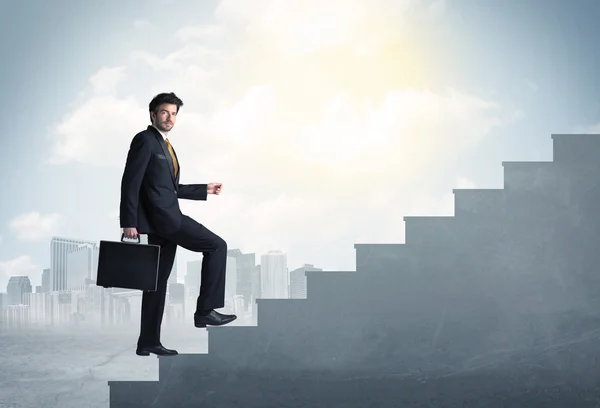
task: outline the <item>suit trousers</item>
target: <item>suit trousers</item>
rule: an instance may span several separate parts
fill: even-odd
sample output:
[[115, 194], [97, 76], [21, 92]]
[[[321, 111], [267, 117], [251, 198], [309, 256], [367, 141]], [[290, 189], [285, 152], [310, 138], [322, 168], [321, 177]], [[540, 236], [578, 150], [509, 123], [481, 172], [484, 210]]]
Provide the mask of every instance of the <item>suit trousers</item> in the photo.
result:
[[144, 291], [142, 297], [140, 335], [138, 341], [138, 346], [151, 346], [160, 344], [160, 336], [162, 320], [164, 312], [167, 284], [174, 262], [177, 246], [180, 246], [191, 251], [203, 253], [203, 258], [201, 272], [201, 283], [197, 300], [196, 312], [200, 312], [224, 307], [225, 293], [225, 276], [227, 256], [227, 245], [224, 240], [199, 223], [187, 216], [183, 216], [182, 225], [174, 234], [148, 234], [148, 244], [160, 245], [160, 254], [157, 289], [156, 291]]

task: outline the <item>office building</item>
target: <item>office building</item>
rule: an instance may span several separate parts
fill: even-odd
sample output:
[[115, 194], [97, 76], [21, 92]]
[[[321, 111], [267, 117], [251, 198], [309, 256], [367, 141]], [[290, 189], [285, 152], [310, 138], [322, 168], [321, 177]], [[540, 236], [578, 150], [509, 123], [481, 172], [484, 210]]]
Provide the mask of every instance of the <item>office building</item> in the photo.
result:
[[98, 246], [82, 245], [67, 254], [67, 288], [68, 290], [79, 288], [83, 286], [90, 280], [96, 280], [99, 250]]
[[95, 242], [89, 241], [58, 237], [53, 237], [51, 240], [51, 248], [50, 255], [51, 259], [50, 288], [51, 291], [59, 291], [66, 290], [68, 285], [67, 270], [68, 254], [82, 246], [88, 245], [94, 247], [98, 246]]
[[322, 268], [316, 268], [311, 264], [304, 264], [303, 266], [294, 270], [290, 272], [290, 298], [297, 299], [307, 299], [306, 271], [322, 271]]
[[289, 278], [287, 266], [287, 255], [279, 251], [269, 251], [268, 253], [261, 256], [261, 298], [288, 298], [289, 290]]
[[255, 266], [252, 270], [252, 280], [251, 299], [248, 306], [254, 309], [255, 300], [261, 298], [261, 264]]
[[42, 272], [42, 290], [45, 294], [51, 291], [51, 285], [50, 287], [51, 281], [51, 269], [49, 268], [45, 268]]
[[252, 288], [253, 278], [253, 274], [255, 267], [255, 253], [244, 254], [238, 249], [228, 250], [228, 256], [236, 259], [236, 295], [242, 295], [244, 302], [244, 310], [246, 310], [253, 296]]
[[175, 256], [175, 258], [171, 272], [170, 276], [169, 274], [168, 282], [169, 284], [178, 282], [177, 269], [177, 256]]
[[196, 260], [187, 262], [187, 269], [184, 283], [185, 289], [185, 293], [186, 299], [195, 301], [198, 297], [201, 280], [201, 272], [202, 260]]
[[24, 295], [27, 293], [32, 293], [32, 286], [30, 280], [28, 276], [11, 276], [7, 285], [8, 305], [18, 305], [23, 304]]
[[234, 296], [236, 296], [237, 290], [237, 260], [233, 257], [227, 256], [226, 263], [225, 291], [225, 301], [228, 306], [229, 310], [234, 310]]

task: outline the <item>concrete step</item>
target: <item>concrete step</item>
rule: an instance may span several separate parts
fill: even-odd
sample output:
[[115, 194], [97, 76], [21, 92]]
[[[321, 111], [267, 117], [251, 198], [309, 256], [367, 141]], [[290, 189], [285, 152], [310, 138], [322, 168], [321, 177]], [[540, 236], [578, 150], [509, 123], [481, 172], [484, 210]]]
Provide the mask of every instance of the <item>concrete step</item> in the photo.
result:
[[409, 260], [414, 255], [409, 250], [407, 253], [405, 244], [355, 244], [356, 258], [356, 269], [357, 273], [361, 273], [367, 271], [371, 274], [382, 272], [388, 272], [387, 265], [400, 265]]
[[210, 363], [211, 357], [206, 353], [181, 353], [176, 356], [171, 357], [169, 356], [159, 356], [158, 359], [158, 380], [163, 381], [169, 378], [173, 378], [174, 372], [178, 375], [188, 372], [198, 366], [206, 367]]
[[[352, 277], [348, 276], [330, 276], [327, 282], [322, 279], [314, 284], [322, 287], [316, 291], [309, 291], [308, 298], [310, 305], [304, 315], [299, 313], [294, 316], [300, 318], [291, 326], [307, 325], [307, 323], [300, 323], [301, 320], [313, 320], [315, 315], [325, 316], [328, 321], [351, 318], [351, 315], [357, 313], [357, 309], [364, 309], [374, 302], [375, 298], [377, 302], [387, 289], [401, 287], [409, 278], [406, 269], [398, 270], [394, 264], [388, 260], [380, 262], [387, 266], [390, 271], [382, 273], [372, 273], [368, 270], [364, 270], [360, 273], [354, 272]], [[379, 287], [385, 281], [384, 289]]]
[[509, 196], [516, 194], [523, 196], [529, 194], [528, 199], [532, 202], [536, 200], [552, 205], [565, 208], [571, 208], [573, 212], [582, 212], [595, 207], [600, 197], [600, 161], [592, 163], [583, 159], [577, 163], [574, 159], [571, 163], [567, 160], [560, 162], [504, 162], [504, 181], [505, 193]]
[[[444, 259], [454, 256], [458, 247], [456, 239], [443, 245], [429, 244], [425, 245], [413, 244], [401, 244], [394, 246], [390, 246], [385, 250], [380, 249], [374, 250], [375, 255], [371, 254], [368, 257], [368, 245], [357, 251], [357, 272], [360, 276], [364, 276], [368, 279], [377, 279], [381, 281], [398, 277], [401, 279], [414, 275], [420, 275], [422, 268], [430, 268], [440, 265], [440, 259]], [[457, 231], [460, 231], [461, 225], [457, 224]]]
[[553, 146], [553, 157], [555, 162], [582, 166], [598, 167], [598, 157], [600, 157], [600, 134], [552, 134]]
[[[421, 275], [423, 271], [441, 266], [440, 259], [444, 262], [448, 259], [456, 256], [456, 241], [442, 245], [432, 245], [402, 244], [380, 248], [376, 248], [369, 254], [370, 245], [355, 245], [357, 249], [357, 276], [359, 280], [356, 285], [364, 285], [364, 280], [371, 281], [376, 280], [384, 283], [388, 278], [393, 285], [412, 277]], [[371, 246], [376, 247], [377, 243]]]
[[494, 214], [500, 214], [504, 212], [506, 198], [505, 189], [454, 189], [454, 207], [455, 217], [459, 218], [468, 217], [476, 217]]
[[[426, 347], [418, 356], [405, 351], [405, 340], [385, 326], [362, 339], [362, 346], [353, 350], [354, 354], [366, 356], [368, 362], [377, 359], [385, 364], [354, 365], [325, 369], [300, 369], [293, 365], [283, 370], [267, 370], [259, 367], [233, 370], [226, 366], [217, 371], [207, 367], [208, 361], [198, 360], [193, 354], [161, 359], [172, 364], [185, 364], [180, 373], [176, 366], [161, 381], [110, 382], [110, 408], [183, 407], [249, 407], [287, 406], [312, 408], [333, 407], [358, 408], [370, 406], [375, 399], [383, 406], [434, 406], [443, 399], [445, 406], [498, 406], [498, 395], [502, 394], [507, 406], [548, 406], [548, 388], [554, 388], [553, 399], [558, 407], [592, 407], [600, 371], [597, 363], [600, 354], [594, 346], [598, 341], [598, 318], [587, 321], [576, 317], [551, 315], [546, 318], [530, 319], [515, 327], [507, 326], [507, 332], [488, 331], [495, 323], [495, 317], [490, 318], [488, 324], [481, 324], [482, 318], [477, 319], [479, 334], [473, 329], [463, 334], [464, 321], [450, 318], [442, 312], [438, 330], [422, 340]], [[548, 339], [548, 328], [562, 328], [555, 338]], [[344, 347], [344, 341], [331, 332], [332, 341], [339, 340], [340, 347]], [[572, 327], [564, 328], [558, 322], [573, 321]], [[539, 353], [540, 343], [549, 352]], [[515, 316], [514, 322], [525, 319], [521, 316]], [[313, 357], [314, 364], [322, 361]], [[524, 345], [523, 338], [529, 339]]]
[[265, 324], [258, 326], [232, 326], [208, 327], [209, 340], [208, 349], [208, 354], [211, 359], [223, 360], [223, 364], [232, 364], [236, 366], [253, 365], [253, 356], [263, 352], [264, 341], [263, 340], [265, 332], [269, 330], [269, 326]]
[[356, 272], [360, 272], [365, 266], [370, 268], [372, 272], [372, 267], [382, 260], [389, 259], [394, 260], [403, 253], [404, 244], [354, 244], [354, 249], [356, 252]]
[[[578, 341], [567, 340], [568, 347], [552, 343], [550, 352], [542, 352], [526, 347], [492, 350], [462, 362], [464, 374], [456, 375], [460, 370], [459, 365], [443, 350], [422, 361], [423, 369], [411, 361], [404, 365], [415, 371], [403, 367], [393, 371], [382, 370], [377, 371], [347, 370], [340, 372], [296, 372], [288, 373], [252, 371], [240, 371], [212, 379], [203, 379], [201, 366], [184, 382], [136, 384], [131, 388], [120, 387], [114, 391], [111, 386], [110, 408], [240, 407], [249, 408], [283, 407], [321, 408], [326, 407], [362, 408], [374, 406], [389, 407], [464, 407], [471, 406], [546, 407], [550, 406], [582, 408], [596, 406], [597, 381], [600, 371], [596, 362], [600, 355], [591, 344], [599, 339], [596, 333], [574, 336]], [[432, 367], [439, 370], [431, 375]], [[523, 363], [515, 365], [516, 358]]]
[[[212, 346], [225, 338], [234, 337], [239, 338], [240, 336], [243, 337], [248, 338], [256, 334], [259, 326], [236, 326], [227, 325], [223, 326], [209, 326], [206, 328], [208, 333], [208, 352], [212, 353], [213, 349], [210, 347]], [[257, 301], [262, 301], [266, 299], [257, 299]], [[287, 298], [282, 300], [288, 300]]]
[[258, 314], [257, 319], [257, 323], [259, 327], [267, 329], [270, 327], [275, 326], [279, 327], [284, 326], [296, 318], [296, 316], [305, 314], [309, 307], [308, 305], [309, 301], [308, 299], [257, 299], [256, 303]]
[[143, 408], [153, 406], [160, 397], [160, 389], [162, 384], [158, 381], [108, 381], [109, 393], [109, 408], [116, 408], [124, 407], [131, 408]]
[[352, 290], [356, 287], [356, 283], [360, 278], [356, 272], [352, 271], [311, 271], [306, 273], [307, 285], [307, 299], [312, 300], [312, 299], [333, 298], [341, 291]]
[[454, 216], [404, 216], [405, 228], [405, 244], [430, 245], [443, 245], [456, 239], [454, 235], [456, 220]]
[[557, 176], [557, 169], [560, 169], [551, 161], [528, 162], [514, 161], [504, 161], [502, 164], [504, 168], [504, 189], [509, 190], [554, 191], [558, 185]]
[[524, 190], [520, 191], [511, 191], [506, 194], [506, 204], [507, 226], [513, 226], [518, 227], [518, 224], [525, 225], [551, 224], [562, 214], [566, 214], [577, 213], [576, 207], [577, 199], [577, 195], [567, 194], [553, 194], [549, 192], [545, 193]]

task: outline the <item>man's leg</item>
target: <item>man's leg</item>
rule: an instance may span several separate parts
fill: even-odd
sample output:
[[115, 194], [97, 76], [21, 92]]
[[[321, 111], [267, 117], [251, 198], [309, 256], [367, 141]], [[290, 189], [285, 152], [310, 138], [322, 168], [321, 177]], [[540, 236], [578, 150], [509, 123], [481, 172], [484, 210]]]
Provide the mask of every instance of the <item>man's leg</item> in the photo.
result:
[[227, 246], [224, 240], [215, 235], [218, 239], [215, 244], [215, 250], [203, 251], [203, 257], [201, 273], [201, 284], [197, 301], [196, 313], [200, 313], [224, 307], [225, 295], [226, 261], [227, 263]]
[[194, 252], [202, 252], [203, 256], [200, 292], [197, 301], [196, 316], [206, 314], [214, 309], [223, 308], [225, 299], [225, 278], [227, 255], [227, 244], [223, 239], [196, 221], [184, 215], [181, 227], [177, 232], [168, 238], [175, 242], [180, 246]]
[[150, 234], [148, 237], [148, 244], [156, 245], [160, 245], [160, 255], [157, 287], [157, 291], [144, 291], [142, 296], [141, 319], [141, 325], [140, 336], [138, 342], [138, 347], [156, 346], [160, 344], [160, 330], [164, 311], [167, 288], [167, 282], [171, 272], [176, 254], [177, 244], [155, 234]]

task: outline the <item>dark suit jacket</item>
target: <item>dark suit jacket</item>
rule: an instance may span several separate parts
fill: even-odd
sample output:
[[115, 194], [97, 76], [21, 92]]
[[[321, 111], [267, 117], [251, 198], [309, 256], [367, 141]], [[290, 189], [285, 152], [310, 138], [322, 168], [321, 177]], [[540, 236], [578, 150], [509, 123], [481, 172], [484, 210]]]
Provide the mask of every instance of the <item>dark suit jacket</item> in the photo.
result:
[[179, 185], [179, 176], [181, 172], [181, 166], [179, 166], [177, 177], [174, 173], [173, 161], [163, 137], [157, 129], [149, 125], [146, 130], [139, 133], [133, 138], [128, 154], [121, 185], [120, 218], [120, 228], [136, 227], [139, 234], [158, 233], [172, 234], [180, 227], [183, 216], [178, 205], [178, 198], [196, 200], [207, 200], [207, 184]]

